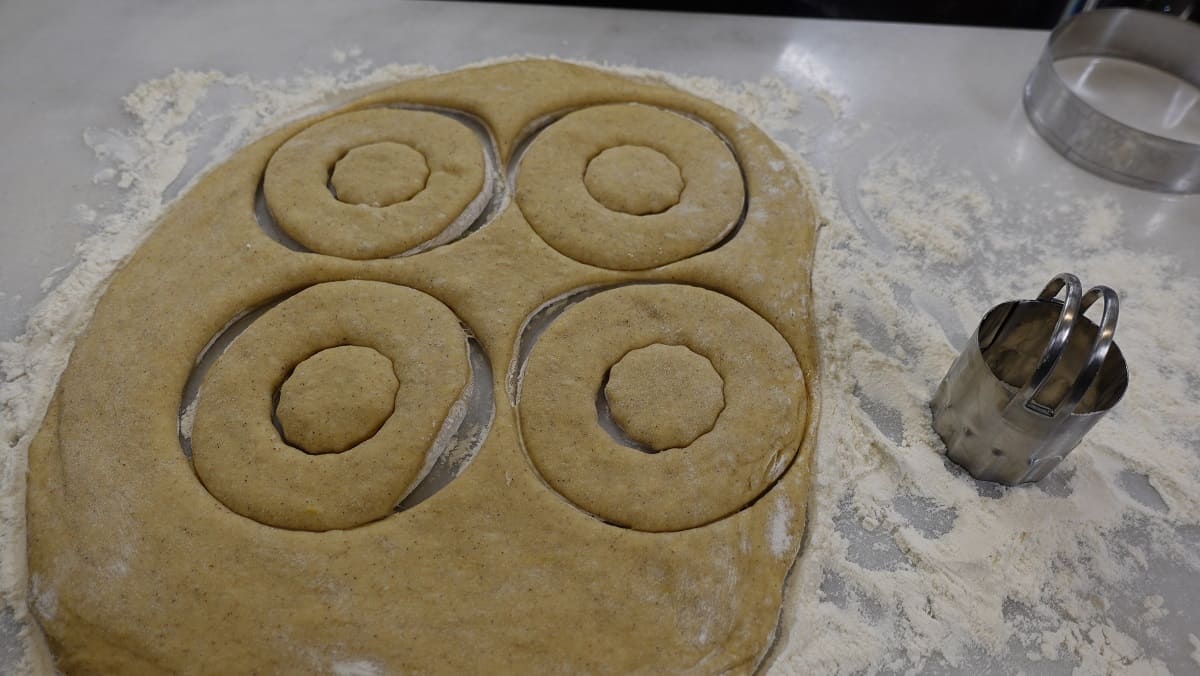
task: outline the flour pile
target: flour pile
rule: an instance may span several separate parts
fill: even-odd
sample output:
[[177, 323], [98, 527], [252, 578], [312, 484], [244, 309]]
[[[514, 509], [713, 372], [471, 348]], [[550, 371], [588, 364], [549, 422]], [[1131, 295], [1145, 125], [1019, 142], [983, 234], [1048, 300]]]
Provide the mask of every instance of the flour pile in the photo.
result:
[[[1200, 630], [1179, 628], [1200, 625], [1200, 590], [1186, 582], [1200, 571], [1200, 438], [1194, 394], [1200, 384], [1200, 319], [1186, 311], [1200, 292], [1200, 283], [1167, 258], [1118, 246], [1126, 218], [1116, 201], [1072, 195], [1046, 186], [1016, 197], [991, 178], [963, 169], [947, 170], [935, 150], [914, 146], [889, 146], [857, 166], [837, 166], [841, 149], [870, 141], [870, 132], [844, 119], [845, 96], [819, 81], [799, 93], [774, 80], [734, 85], [625, 67], [624, 74], [658, 78], [737, 110], [830, 172], [818, 173], [797, 157], [824, 212], [814, 282], [825, 372], [825, 396], [806, 546], [789, 579], [780, 638], [765, 667], [771, 674], [1017, 671], [1157, 673], [1200, 668]], [[266, 130], [368, 87], [433, 72], [424, 66], [374, 66], [356, 50], [332, 52], [337, 70], [264, 83], [245, 75], [180, 71], [140, 86], [123, 100], [134, 121], [128, 130], [89, 130], [84, 137], [99, 159], [98, 183], [111, 183], [120, 197], [111, 208], [81, 204], [78, 213], [96, 224], [96, 234], [79, 246], [77, 265], [32, 313], [25, 336], [0, 346], [0, 464], [0, 661], [44, 670], [46, 656], [24, 606], [54, 600], [28, 597], [24, 549], [24, 456], [73, 344], [113, 270], [137, 247], [167, 205], [204, 170]], [[930, 428], [927, 403], [946, 369], [989, 305], [1031, 295], [1054, 273], [1066, 270], [1118, 289], [1125, 304], [1117, 337], [1133, 374], [1127, 397], [1050, 478], [1035, 486], [1010, 489], [978, 484], [944, 459], [942, 445]], [[1071, 242], [1069, 247], [1047, 247], [1046, 241]]]

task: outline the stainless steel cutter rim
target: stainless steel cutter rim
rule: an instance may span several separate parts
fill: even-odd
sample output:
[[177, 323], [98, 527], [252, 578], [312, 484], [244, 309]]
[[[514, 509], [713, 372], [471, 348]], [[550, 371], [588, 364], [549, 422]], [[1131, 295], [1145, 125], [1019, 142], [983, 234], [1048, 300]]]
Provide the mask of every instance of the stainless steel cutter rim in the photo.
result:
[[1053, 148], [1077, 165], [1104, 178], [1143, 189], [1174, 193], [1200, 193], [1200, 145], [1151, 133], [1123, 123], [1097, 110], [1077, 95], [1059, 75], [1053, 64], [1070, 57], [1112, 57], [1136, 62], [1164, 71], [1200, 89], [1200, 25], [1155, 12], [1120, 8], [1097, 10], [1078, 14], [1056, 28], [1024, 88], [1023, 105], [1033, 127]]

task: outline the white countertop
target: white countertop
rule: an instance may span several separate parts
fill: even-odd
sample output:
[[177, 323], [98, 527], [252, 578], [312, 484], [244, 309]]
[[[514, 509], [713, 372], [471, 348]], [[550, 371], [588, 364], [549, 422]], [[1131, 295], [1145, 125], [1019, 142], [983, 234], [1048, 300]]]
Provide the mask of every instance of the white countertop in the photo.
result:
[[[869, 152], [846, 142], [856, 134], [876, 144], [936, 142], [942, 158], [991, 177], [1020, 200], [1022, 186], [1063, 184], [1073, 196], [1104, 195], [1117, 199], [1126, 217], [1123, 245], [1176, 257], [1193, 268], [1200, 255], [1200, 197], [1168, 197], [1121, 187], [1083, 173], [1050, 150], [1030, 129], [1020, 109], [1020, 87], [1046, 41], [1043, 32], [735, 16], [454, 3], [326, 0], [305, 2], [217, 0], [201, 3], [139, 2], [129, 0], [89, 3], [51, 0], [0, 4], [0, 292], [0, 341], [21, 334], [28, 311], [44, 296], [41, 280], [71, 261], [75, 245], [89, 232], [77, 217], [76, 204], [100, 204], [117, 197], [112, 184], [95, 184], [96, 159], [81, 137], [85, 128], [119, 128], [129, 124], [119, 100], [140, 82], [178, 69], [212, 69], [264, 78], [291, 76], [307, 68], [330, 68], [330, 50], [356, 47], [378, 63], [427, 63], [444, 70], [490, 57], [527, 53], [601, 61], [739, 81], [774, 76], [803, 90], [821, 89], [840, 96], [841, 119], [819, 105], [805, 113], [808, 134], [801, 144], [813, 166], [835, 177], [866, 160]], [[1181, 672], [1198, 668], [1187, 645], [1175, 645], [1159, 657]], [[979, 311], [999, 299], [983, 293]], [[1030, 291], [1045, 280], [1028, 280]]]

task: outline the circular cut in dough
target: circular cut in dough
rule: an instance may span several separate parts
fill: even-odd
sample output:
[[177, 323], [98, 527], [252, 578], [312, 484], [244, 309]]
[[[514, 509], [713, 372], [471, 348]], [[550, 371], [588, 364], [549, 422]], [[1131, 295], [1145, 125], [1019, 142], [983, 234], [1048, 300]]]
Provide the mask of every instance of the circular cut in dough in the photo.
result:
[[[439, 235], [462, 216], [481, 209], [485, 201], [486, 155], [474, 131], [459, 121], [434, 112], [381, 108], [337, 115], [310, 126], [283, 144], [273, 155], [265, 171], [263, 189], [268, 208], [282, 230], [312, 251], [352, 259], [372, 259], [397, 255]], [[420, 179], [422, 188], [405, 199], [399, 199]], [[388, 158], [397, 165], [381, 172]], [[331, 173], [338, 173], [336, 184], [331, 187]], [[413, 152], [402, 151], [394, 146], [404, 146]], [[343, 161], [351, 164], [338, 170]]]
[[[802, 371], [787, 341], [761, 316], [729, 297], [696, 287], [671, 284], [627, 285], [599, 293], [569, 307], [544, 330], [531, 351], [520, 386], [518, 408], [522, 436], [528, 456], [547, 484], [580, 508], [606, 521], [644, 531], [676, 531], [704, 525], [740, 510], [766, 491], [795, 456], [804, 434], [808, 398]], [[632, 350], [654, 345], [680, 345], [707, 359], [723, 381], [724, 406], [712, 429], [686, 446], [649, 454], [620, 444], [598, 423], [596, 401], [606, 373]], [[704, 394], [678, 391], [679, 406], [703, 406]]]
[[585, 186], [594, 199], [610, 210], [636, 215], [644, 215], [660, 213], [677, 204], [684, 186], [683, 179], [678, 167], [663, 154], [643, 146], [624, 145], [607, 149], [588, 162], [584, 177]]
[[382, 142], [358, 147], [351, 150], [335, 164], [330, 180], [330, 184], [338, 201], [351, 204], [359, 204], [376, 207], [387, 206], [409, 200], [425, 188], [429, 177], [429, 169], [424, 156], [410, 146], [392, 142]]
[[[548, 245], [579, 262], [616, 270], [642, 270], [664, 265], [702, 252], [716, 244], [739, 220], [745, 203], [745, 189], [739, 164], [725, 142], [709, 128], [680, 114], [640, 104], [614, 104], [586, 108], [566, 115], [534, 138], [522, 160], [516, 180], [516, 199], [525, 218]], [[658, 160], [643, 167], [631, 161], [629, 148], [638, 148], [637, 156], [644, 160], [652, 152], [668, 160], [680, 174], [682, 187], [670, 204], [671, 169]], [[654, 174], [651, 198], [632, 189], [623, 197], [613, 194], [641, 170]], [[598, 170], [588, 172], [593, 160], [602, 162]], [[612, 149], [624, 149], [615, 157], [604, 158]]]
[[[291, 529], [317, 531], [351, 528], [387, 516], [427, 472], [435, 440], [470, 381], [467, 338], [455, 314], [438, 300], [412, 288], [379, 282], [343, 281], [311, 286], [271, 308], [247, 328], [212, 365], [201, 387], [192, 436], [192, 458], [195, 471], [209, 492], [231, 510], [264, 524]], [[286, 444], [272, 422], [273, 396], [296, 366], [312, 356], [346, 344], [371, 349], [389, 360], [396, 383], [394, 410], [374, 435], [342, 453], [310, 454]]]
[[398, 384], [391, 360], [371, 348], [354, 345], [345, 345], [322, 350], [300, 363], [281, 386], [276, 413], [284, 439], [291, 445], [310, 453], [342, 452], [373, 436], [393, 412]]
[[604, 392], [612, 419], [629, 438], [653, 451], [685, 447], [713, 428], [724, 405], [723, 380], [706, 358], [681, 345], [654, 344], [628, 352], [610, 370]]

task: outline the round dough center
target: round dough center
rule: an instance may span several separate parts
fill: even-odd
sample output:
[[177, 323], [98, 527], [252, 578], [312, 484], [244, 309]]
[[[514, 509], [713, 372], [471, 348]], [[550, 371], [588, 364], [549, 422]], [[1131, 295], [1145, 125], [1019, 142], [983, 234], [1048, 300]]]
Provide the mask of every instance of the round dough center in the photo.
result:
[[605, 149], [588, 163], [584, 177], [585, 186], [593, 198], [608, 209], [634, 215], [644, 215], [661, 213], [679, 203], [684, 183], [679, 167], [662, 153], [644, 146], [623, 145]]
[[309, 453], [338, 453], [353, 447], [374, 435], [393, 412], [399, 384], [390, 359], [371, 348], [358, 346], [339, 346], [320, 351], [297, 366], [281, 387], [276, 413], [285, 441]]
[[330, 182], [340, 202], [381, 207], [410, 200], [426, 187], [430, 174], [426, 158], [419, 151], [405, 144], [393, 142], [380, 142], [353, 148], [335, 164]]
[[713, 428], [724, 406], [723, 380], [708, 359], [683, 346], [656, 344], [628, 352], [612, 369], [604, 392], [612, 418], [631, 439], [654, 451], [686, 447]]

